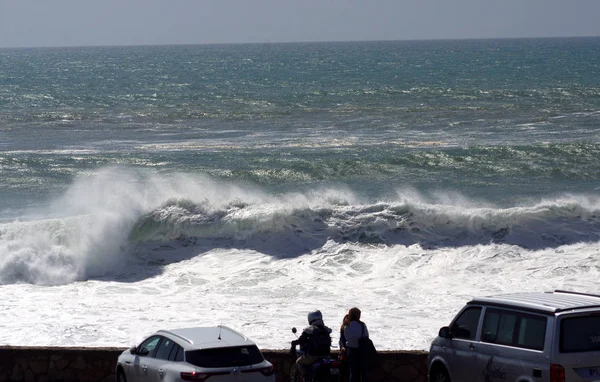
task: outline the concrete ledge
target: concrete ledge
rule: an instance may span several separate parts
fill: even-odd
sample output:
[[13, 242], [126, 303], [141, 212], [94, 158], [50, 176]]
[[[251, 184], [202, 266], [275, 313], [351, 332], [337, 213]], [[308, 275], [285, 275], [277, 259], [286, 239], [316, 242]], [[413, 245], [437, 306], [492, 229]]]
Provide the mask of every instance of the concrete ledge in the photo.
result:
[[[9, 347], [0, 347], [0, 382], [113, 382], [117, 379], [115, 375], [116, 359], [125, 348], [77, 348], [55, 347]], [[370, 382], [426, 382], [426, 366], [427, 352], [419, 351], [383, 351], [378, 353], [378, 362], [371, 374]], [[277, 382], [284, 382], [289, 380], [289, 372], [295, 361], [286, 350], [262, 350], [265, 358], [275, 365]]]

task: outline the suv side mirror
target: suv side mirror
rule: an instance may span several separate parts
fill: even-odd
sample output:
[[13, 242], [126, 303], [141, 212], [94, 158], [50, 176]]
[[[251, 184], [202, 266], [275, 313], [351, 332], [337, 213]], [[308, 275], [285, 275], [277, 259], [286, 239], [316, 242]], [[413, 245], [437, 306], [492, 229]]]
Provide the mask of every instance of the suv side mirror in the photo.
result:
[[445, 327], [440, 328], [438, 335], [439, 337], [448, 339], [452, 338], [450, 330], [448, 326], [443, 326]]

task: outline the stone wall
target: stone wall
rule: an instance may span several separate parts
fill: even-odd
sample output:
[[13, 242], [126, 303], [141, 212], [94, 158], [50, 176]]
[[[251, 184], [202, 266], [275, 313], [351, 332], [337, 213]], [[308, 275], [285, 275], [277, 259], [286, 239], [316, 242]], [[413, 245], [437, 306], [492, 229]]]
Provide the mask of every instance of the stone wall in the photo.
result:
[[[78, 348], [48, 347], [0, 347], [0, 382], [114, 382], [116, 360], [118, 356], [124, 349], [120, 348]], [[386, 351], [378, 353], [378, 364], [372, 373], [370, 382], [426, 382], [426, 363], [427, 353], [416, 351]], [[263, 350], [264, 357], [275, 365], [277, 382], [288, 381], [290, 370], [294, 363], [287, 351]]]
[[[427, 369], [426, 365], [428, 352], [419, 351], [380, 351], [378, 354], [378, 361], [376, 366], [370, 375], [369, 382], [427, 382]], [[289, 378], [290, 369], [295, 365], [295, 358], [291, 358], [287, 351], [281, 351], [263, 350], [264, 357], [268, 360], [276, 367], [276, 382], [287, 382]]]
[[0, 381], [47, 382], [75, 382], [79, 381], [110, 382], [115, 382], [115, 368], [117, 356], [125, 349], [115, 348], [67, 348], [57, 347], [53, 348], [47, 347], [0, 347]]

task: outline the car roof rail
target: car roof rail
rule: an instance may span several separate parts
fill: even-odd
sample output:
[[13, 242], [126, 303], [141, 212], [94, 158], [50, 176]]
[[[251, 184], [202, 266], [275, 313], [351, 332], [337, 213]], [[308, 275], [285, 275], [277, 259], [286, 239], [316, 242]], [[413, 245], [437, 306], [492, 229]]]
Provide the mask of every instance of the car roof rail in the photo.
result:
[[550, 293], [561, 293], [579, 295], [600, 298], [600, 295], [596, 294], [586, 293], [573, 291], [563, 290], [554, 290], [554, 291]]
[[180, 338], [186, 342], [192, 344], [192, 341], [189, 339], [185, 337], [173, 332], [169, 330], [164, 330], [158, 330], [157, 333], [166, 333], [173, 336]]

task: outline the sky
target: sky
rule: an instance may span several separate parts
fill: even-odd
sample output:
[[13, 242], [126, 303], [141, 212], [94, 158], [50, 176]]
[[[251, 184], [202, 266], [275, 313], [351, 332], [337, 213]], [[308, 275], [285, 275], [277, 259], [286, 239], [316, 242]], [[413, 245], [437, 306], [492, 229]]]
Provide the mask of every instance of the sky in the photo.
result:
[[444, 39], [584, 36], [600, 36], [600, 0], [100, 0], [0, 0], [0, 47], [192, 44], [333, 41]]

